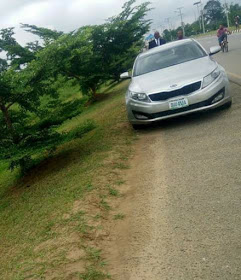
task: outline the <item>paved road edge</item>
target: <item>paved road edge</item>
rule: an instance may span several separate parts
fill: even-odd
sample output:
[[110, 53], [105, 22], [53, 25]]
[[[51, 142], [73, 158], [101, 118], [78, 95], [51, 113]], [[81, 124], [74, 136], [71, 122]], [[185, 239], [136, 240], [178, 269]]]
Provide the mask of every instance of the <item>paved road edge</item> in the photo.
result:
[[230, 72], [227, 72], [229, 78], [231, 82], [232, 82], [240, 86], [241, 86], [241, 76]]

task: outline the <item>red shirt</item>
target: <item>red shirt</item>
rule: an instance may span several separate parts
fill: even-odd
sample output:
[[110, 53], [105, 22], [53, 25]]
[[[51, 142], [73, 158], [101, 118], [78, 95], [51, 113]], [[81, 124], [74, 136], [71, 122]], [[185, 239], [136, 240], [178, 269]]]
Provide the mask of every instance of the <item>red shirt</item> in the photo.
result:
[[217, 34], [218, 38], [219, 37], [223, 36], [227, 31], [228, 33], [228, 29], [226, 28], [222, 28], [224, 29], [218, 29]]

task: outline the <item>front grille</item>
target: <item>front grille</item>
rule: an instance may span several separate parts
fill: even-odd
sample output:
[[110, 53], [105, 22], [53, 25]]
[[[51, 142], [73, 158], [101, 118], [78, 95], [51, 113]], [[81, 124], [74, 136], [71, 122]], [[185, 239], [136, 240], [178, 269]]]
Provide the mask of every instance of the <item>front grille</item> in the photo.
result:
[[200, 89], [201, 87], [201, 81], [194, 83], [183, 87], [183, 88], [168, 92], [163, 92], [149, 95], [150, 99], [153, 101], [164, 101], [171, 98], [179, 96], [187, 95], [192, 93]]
[[150, 114], [134, 111], [133, 112], [134, 115], [139, 114], [140, 114], [147, 117], [149, 120], [163, 117], [178, 114], [176, 113], [181, 113], [204, 107], [211, 105], [213, 100], [221, 93], [224, 93], [225, 95], [225, 88], [224, 88], [219, 91], [213, 96], [207, 100], [194, 104], [190, 105], [187, 107], [174, 110], [170, 110], [156, 113]]

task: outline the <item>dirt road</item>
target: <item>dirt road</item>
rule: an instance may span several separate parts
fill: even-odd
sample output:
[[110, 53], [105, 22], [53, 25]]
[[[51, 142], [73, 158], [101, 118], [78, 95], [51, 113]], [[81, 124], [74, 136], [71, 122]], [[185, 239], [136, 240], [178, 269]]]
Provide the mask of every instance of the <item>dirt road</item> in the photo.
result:
[[115, 246], [109, 249], [109, 259], [113, 279], [118, 280], [184, 280], [203, 279], [208, 280], [223, 279], [228, 280], [241, 279], [241, 87], [232, 84], [233, 99], [234, 103], [230, 110], [219, 111], [195, 115], [164, 122], [154, 127], [139, 132], [140, 138], [136, 155], [132, 162], [125, 187], [126, 201], [120, 210], [128, 216], [118, 228], [112, 229], [116, 239]]

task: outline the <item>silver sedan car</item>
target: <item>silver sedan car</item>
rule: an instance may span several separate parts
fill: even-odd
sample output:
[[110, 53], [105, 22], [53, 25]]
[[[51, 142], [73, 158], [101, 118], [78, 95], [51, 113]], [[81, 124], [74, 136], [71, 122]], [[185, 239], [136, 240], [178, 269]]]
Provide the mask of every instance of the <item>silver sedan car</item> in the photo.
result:
[[190, 39], [187, 39], [160, 46], [140, 54], [135, 61], [132, 76], [129, 76], [128, 72], [121, 74], [121, 79], [132, 78], [126, 96], [126, 102], [129, 121], [135, 129], [140, 125], [147, 124], [156, 121], [179, 116], [199, 111], [221, 107], [230, 107], [232, 103], [232, 99], [229, 90], [229, 81], [226, 73], [223, 67], [218, 64], [211, 56], [220, 51], [220, 47], [212, 47], [209, 54], [197, 41]]

